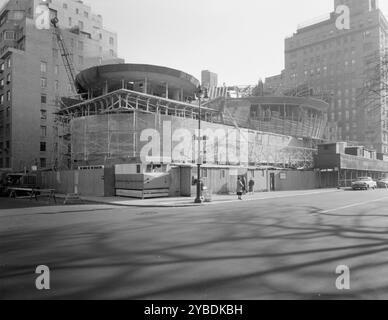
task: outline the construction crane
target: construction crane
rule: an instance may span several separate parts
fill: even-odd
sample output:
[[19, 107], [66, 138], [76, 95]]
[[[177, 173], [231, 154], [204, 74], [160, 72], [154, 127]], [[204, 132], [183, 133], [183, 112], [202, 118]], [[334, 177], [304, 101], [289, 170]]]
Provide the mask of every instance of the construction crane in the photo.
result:
[[75, 95], [77, 92], [75, 85], [75, 74], [76, 74], [72, 59], [69, 50], [68, 50], [61, 31], [59, 27], [58, 28], [58, 23], [59, 21], [57, 17], [53, 17], [55, 18], [51, 19], [51, 23], [54, 27], [54, 31], [63, 61], [66, 72], [71, 86], [71, 89]]
[[[68, 151], [70, 143], [70, 135], [68, 119], [61, 117], [57, 113], [54, 123], [54, 127], [56, 132], [54, 142], [54, 149], [52, 163], [55, 169], [62, 168], [63, 166], [71, 156], [68, 155]], [[59, 21], [57, 16], [50, 20], [54, 31], [60, 51], [65, 69], [67, 74], [71, 89], [75, 96], [77, 92], [75, 84], [75, 78], [76, 74], [74, 66], [71, 55], [67, 47], [61, 31], [58, 25]], [[69, 164], [64, 166], [69, 167]]]

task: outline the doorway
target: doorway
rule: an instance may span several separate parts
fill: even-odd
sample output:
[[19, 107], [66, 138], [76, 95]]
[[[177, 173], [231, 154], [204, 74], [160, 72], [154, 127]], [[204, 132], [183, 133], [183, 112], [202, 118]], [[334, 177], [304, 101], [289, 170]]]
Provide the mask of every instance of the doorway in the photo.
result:
[[270, 173], [270, 191], [275, 191], [275, 173]]

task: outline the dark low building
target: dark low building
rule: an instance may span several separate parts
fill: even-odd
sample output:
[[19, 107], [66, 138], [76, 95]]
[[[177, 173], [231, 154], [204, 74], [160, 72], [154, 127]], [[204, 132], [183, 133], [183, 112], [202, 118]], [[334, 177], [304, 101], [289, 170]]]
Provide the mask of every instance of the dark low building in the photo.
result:
[[318, 146], [318, 154], [316, 158], [316, 168], [321, 172], [321, 187], [332, 187], [337, 186], [346, 187], [350, 187], [352, 182], [361, 177], [371, 177], [376, 180], [384, 176], [388, 173], [388, 161], [376, 160], [376, 152], [360, 146], [354, 147], [348, 147], [346, 142], [340, 142], [336, 143], [324, 144]]

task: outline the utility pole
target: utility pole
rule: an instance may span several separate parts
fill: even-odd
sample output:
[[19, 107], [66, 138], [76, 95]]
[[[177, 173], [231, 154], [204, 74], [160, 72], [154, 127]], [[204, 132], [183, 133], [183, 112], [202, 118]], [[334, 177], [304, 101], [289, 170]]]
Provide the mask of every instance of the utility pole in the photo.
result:
[[201, 186], [201, 143], [202, 139], [201, 134], [201, 105], [203, 94], [203, 90], [201, 86], [199, 85], [197, 89], [197, 90], [196, 94], [199, 100], [198, 121], [198, 138], [197, 136], [198, 142], [198, 149], [197, 170], [197, 193], [195, 201], [195, 203], [202, 203], [201, 194], [202, 189]]

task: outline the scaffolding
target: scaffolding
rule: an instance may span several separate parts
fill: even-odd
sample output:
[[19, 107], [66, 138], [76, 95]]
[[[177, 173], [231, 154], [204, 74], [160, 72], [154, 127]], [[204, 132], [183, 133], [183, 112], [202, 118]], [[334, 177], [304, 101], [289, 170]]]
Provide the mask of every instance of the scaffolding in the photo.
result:
[[[107, 165], [116, 162], [140, 161], [140, 136], [143, 131], [156, 132], [160, 135], [164, 134], [165, 122], [171, 121], [172, 130], [187, 129], [194, 139], [198, 125], [199, 109], [198, 105], [167, 99], [125, 89], [120, 89], [102, 96], [88, 100], [78, 102], [61, 109], [58, 114], [67, 129], [63, 132], [71, 132], [71, 137], [67, 134], [57, 136], [63, 141], [62, 146], [70, 143], [71, 147], [58, 149], [71, 152], [57, 157], [67, 163], [71, 157], [72, 166]], [[304, 142], [289, 136], [280, 136], [275, 133], [260, 132], [249, 127], [240, 126], [236, 121], [232, 121], [233, 115], [211, 108], [207, 106], [201, 107], [201, 120], [203, 120], [203, 135], [209, 128], [213, 132], [219, 129], [229, 132], [233, 131], [239, 138], [235, 141], [227, 141], [228, 151], [231, 147], [240, 152], [240, 140], [247, 144], [249, 149], [248, 164], [257, 165], [275, 165], [282, 168], [303, 169], [309, 169], [313, 167], [314, 155], [317, 149], [304, 147]], [[213, 161], [209, 160], [209, 164], [230, 165], [230, 161], [219, 158], [218, 149], [223, 142], [212, 140], [204, 139], [203, 149], [204, 159], [216, 159]], [[198, 159], [194, 156], [181, 160], [172, 159], [172, 162], [193, 163]], [[172, 146], [171, 135], [167, 141], [160, 140], [162, 145]], [[192, 143], [189, 153], [195, 155], [196, 144]], [[241, 131], [245, 130], [246, 135]]]
[[[143, 119], [138, 114], [151, 116], [154, 128], [160, 127], [163, 116], [171, 116], [179, 118], [197, 120], [199, 116], [199, 106], [178, 101], [163, 98], [135, 91], [124, 89], [120, 89], [99, 97], [79, 102], [63, 108], [57, 113], [58, 123], [64, 124], [63, 135], [59, 132], [56, 137], [57, 144], [65, 147], [58, 148], [60, 155], [57, 157], [62, 164], [67, 163], [70, 155], [65, 152], [69, 150], [72, 164], [76, 165], [80, 159], [84, 165], [102, 158], [106, 164], [112, 159], [128, 160], [129, 157], [138, 158], [140, 153], [136, 143], [139, 130], [147, 128], [147, 123], [142, 123]], [[215, 124], [221, 122], [220, 112], [206, 107], [201, 107], [201, 120]]]

